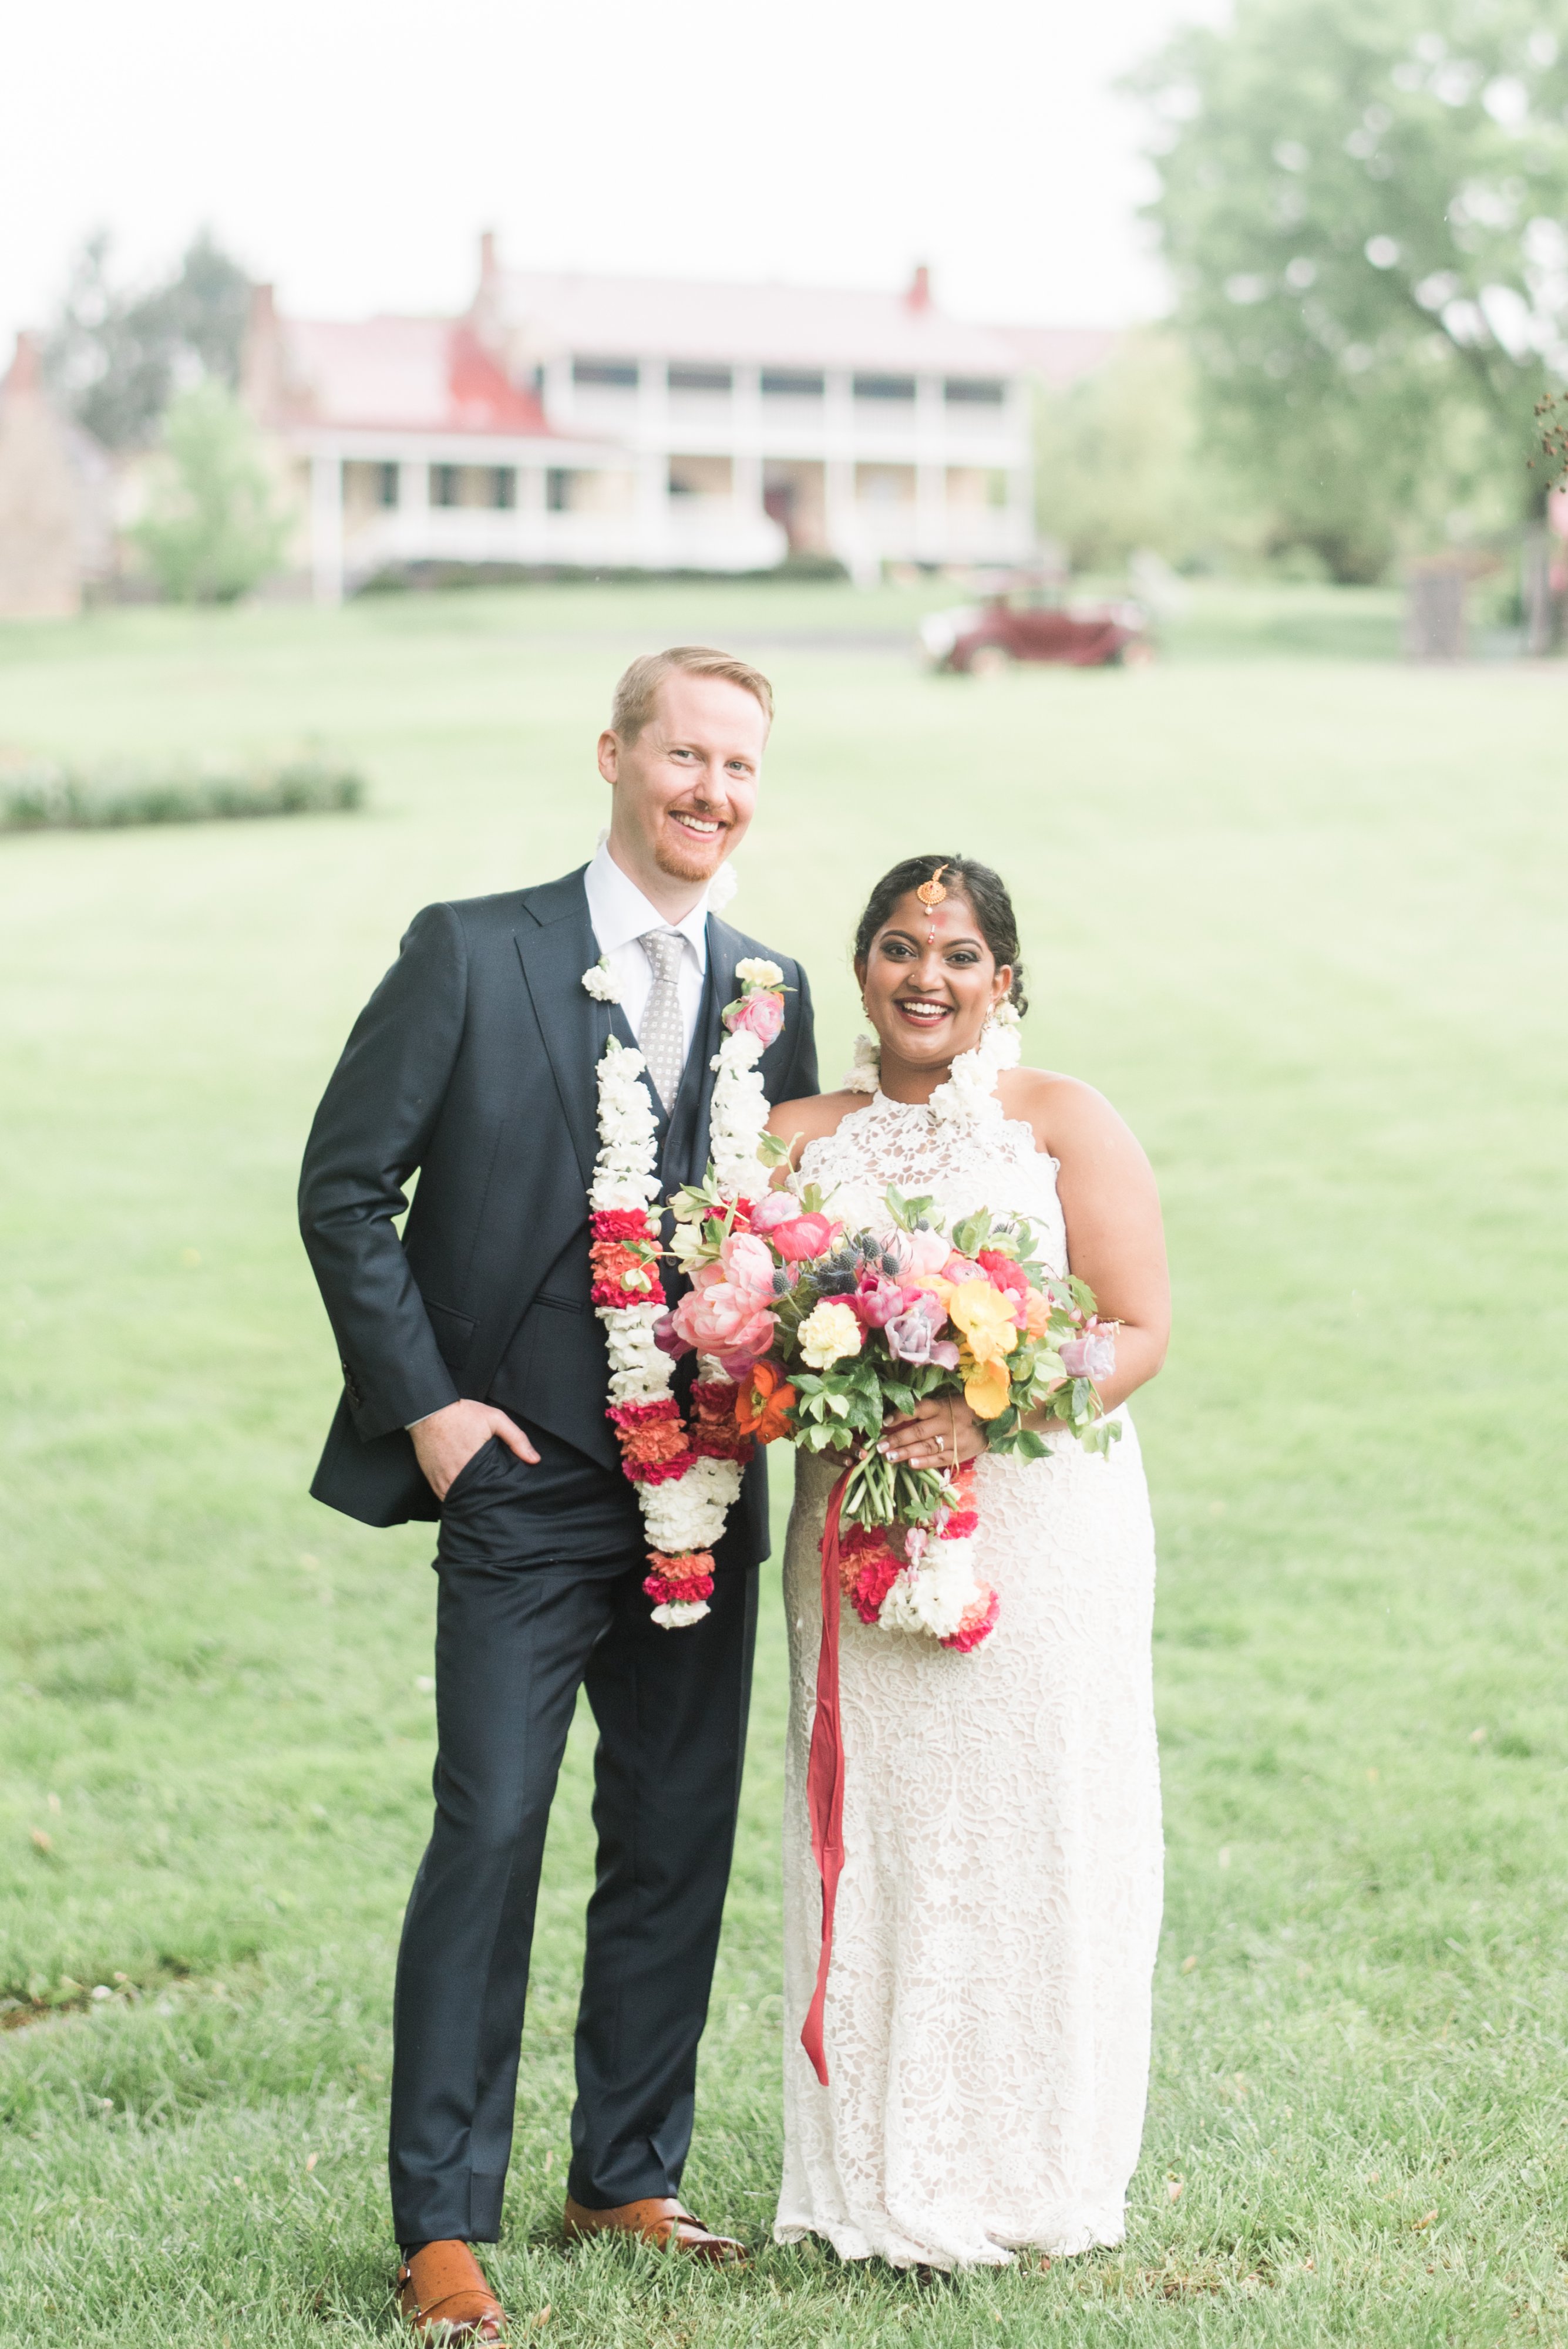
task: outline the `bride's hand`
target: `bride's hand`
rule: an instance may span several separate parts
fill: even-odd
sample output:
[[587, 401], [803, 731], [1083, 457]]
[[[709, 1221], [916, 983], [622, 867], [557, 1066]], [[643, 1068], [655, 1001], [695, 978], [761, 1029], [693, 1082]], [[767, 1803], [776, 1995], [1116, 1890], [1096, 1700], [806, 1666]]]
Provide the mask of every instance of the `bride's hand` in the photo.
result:
[[878, 1450], [894, 1464], [924, 1469], [949, 1467], [974, 1459], [986, 1448], [982, 1423], [961, 1398], [950, 1395], [920, 1401], [911, 1414], [891, 1417], [886, 1422]]

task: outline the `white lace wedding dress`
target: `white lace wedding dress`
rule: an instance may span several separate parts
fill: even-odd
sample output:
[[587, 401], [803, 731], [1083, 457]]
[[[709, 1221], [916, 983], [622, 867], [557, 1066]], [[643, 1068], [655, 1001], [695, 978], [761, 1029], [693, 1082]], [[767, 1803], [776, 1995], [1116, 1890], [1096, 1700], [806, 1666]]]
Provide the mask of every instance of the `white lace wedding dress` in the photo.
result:
[[[792, 1659], [784, 1843], [786, 2147], [775, 2237], [824, 2236], [842, 2256], [939, 2267], [1002, 2262], [1022, 2245], [1065, 2255], [1123, 2239], [1126, 2190], [1138, 2157], [1148, 2069], [1150, 1984], [1161, 1910], [1162, 1847], [1151, 1678], [1153, 1534], [1137, 1439], [1124, 1411], [1121, 1438], [1106, 1456], [1088, 1455], [1064, 1432], [1043, 1461], [981, 1458], [976, 1570], [1001, 1596], [995, 1632], [971, 1653], [949, 1652], [929, 1638], [865, 1627], [844, 1607], [841, 1638], [845, 1853], [825, 2018], [829, 2086], [818, 2083], [797, 2037], [815, 1986], [822, 1912], [805, 1798], [820, 1630], [819, 1537], [838, 1462], [801, 1455], [784, 1569]], [[982, 1206], [1028, 1216], [1051, 1270], [1068, 1268], [1054, 1164], [992, 1097], [970, 1121], [940, 1125], [930, 1111], [877, 1095], [805, 1154], [796, 1184], [819, 1183], [851, 1229], [883, 1221], [888, 1184], [961, 1215]]]

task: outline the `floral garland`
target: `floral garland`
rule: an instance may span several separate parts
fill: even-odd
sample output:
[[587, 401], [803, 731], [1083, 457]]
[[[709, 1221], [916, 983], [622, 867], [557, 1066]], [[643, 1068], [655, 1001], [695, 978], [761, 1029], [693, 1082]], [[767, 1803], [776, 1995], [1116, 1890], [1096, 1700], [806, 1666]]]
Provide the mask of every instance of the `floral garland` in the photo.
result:
[[[660, 1272], [657, 1123], [643, 1079], [646, 1060], [611, 1036], [597, 1068], [599, 1148], [589, 1192], [593, 1304], [606, 1334], [610, 1367], [608, 1415], [618, 1433], [625, 1475], [636, 1485], [649, 1549], [644, 1591], [654, 1602], [653, 1619], [666, 1629], [685, 1627], [707, 1615], [713, 1585], [713, 1556], [754, 1445], [735, 1422], [735, 1386], [717, 1360], [701, 1358], [689, 1426], [672, 1391], [675, 1361], [660, 1341], [669, 1318]], [[716, 1072], [710, 1118], [712, 1181], [742, 1221], [765, 1177], [758, 1153], [768, 1108], [756, 1062], [784, 1027], [783, 972], [772, 962], [752, 957], [736, 966], [742, 995], [723, 1012], [726, 1036], [712, 1064]], [[601, 1003], [619, 1000], [604, 957], [583, 976], [584, 989]]]

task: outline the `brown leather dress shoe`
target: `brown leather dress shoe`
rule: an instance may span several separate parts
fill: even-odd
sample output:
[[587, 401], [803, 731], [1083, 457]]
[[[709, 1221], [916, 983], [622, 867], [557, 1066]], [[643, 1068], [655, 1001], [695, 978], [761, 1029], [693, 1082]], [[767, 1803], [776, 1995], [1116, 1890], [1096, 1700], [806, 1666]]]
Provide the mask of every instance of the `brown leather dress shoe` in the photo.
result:
[[487, 2349], [504, 2349], [507, 2336], [506, 2319], [469, 2246], [460, 2240], [439, 2240], [427, 2242], [398, 2271], [397, 2288], [401, 2314], [418, 2335], [452, 2342], [460, 2341], [487, 2344]]
[[631, 2234], [661, 2249], [673, 2248], [704, 2261], [718, 2264], [745, 2264], [750, 2255], [744, 2243], [710, 2231], [674, 2198], [649, 2198], [605, 2209], [589, 2209], [567, 2199], [565, 2213], [565, 2231], [568, 2243], [604, 2232]]

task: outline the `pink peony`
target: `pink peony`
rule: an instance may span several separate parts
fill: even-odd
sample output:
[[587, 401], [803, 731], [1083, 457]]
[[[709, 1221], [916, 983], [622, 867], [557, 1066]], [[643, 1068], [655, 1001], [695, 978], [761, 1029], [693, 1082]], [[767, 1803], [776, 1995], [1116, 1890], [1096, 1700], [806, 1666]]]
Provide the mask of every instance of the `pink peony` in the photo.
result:
[[955, 1286], [975, 1279], [983, 1279], [985, 1276], [977, 1263], [950, 1250], [939, 1269], [940, 1278]]
[[774, 1292], [774, 1261], [764, 1241], [749, 1234], [732, 1233], [721, 1247], [719, 1262], [726, 1281], [736, 1289], [750, 1292], [760, 1305], [771, 1299]]
[[923, 1230], [909, 1234], [910, 1258], [907, 1269], [913, 1274], [922, 1275], [940, 1272], [950, 1252], [949, 1243], [944, 1235], [933, 1230]]
[[764, 1048], [772, 1044], [782, 1031], [784, 1024], [784, 1006], [782, 995], [771, 990], [761, 990], [748, 994], [725, 1022], [732, 1033], [748, 1032], [758, 1038]]
[[786, 1190], [772, 1190], [753, 1209], [751, 1216], [751, 1229], [757, 1233], [770, 1232], [778, 1226], [795, 1220], [801, 1216], [799, 1201]]
[[732, 1286], [722, 1279], [689, 1292], [673, 1312], [671, 1329], [686, 1344], [718, 1360], [730, 1378], [739, 1380], [770, 1348], [776, 1326], [774, 1315], [760, 1307], [754, 1292]]
[[870, 1329], [885, 1330], [895, 1320], [913, 1309], [925, 1292], [906, 1288], [899, 1283], [877, 1275], [864, 1276], [856, 1290], [844, 1300]]
[[816, 1257], [826, 1252], [839, 1226], [819, 1212], [796, 1216], [793, 1220], [774, 1226], [769, 1235], [774, 1247], [787, 1263], [794, 1263]]

